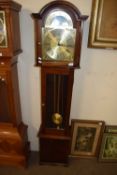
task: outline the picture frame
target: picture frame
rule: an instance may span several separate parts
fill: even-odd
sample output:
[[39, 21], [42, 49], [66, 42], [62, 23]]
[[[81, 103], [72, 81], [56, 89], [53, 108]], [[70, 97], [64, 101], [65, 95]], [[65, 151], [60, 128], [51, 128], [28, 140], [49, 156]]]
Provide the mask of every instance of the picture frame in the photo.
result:
[[88, 47], [91, 48], [110, 48], [117, 49], [117, 13], [117, 8], [116, 10], [117, 5], [117, 1], [115, 0], [93, 0], [92, 3], [92, 10], [91, 14], [89, 30]]
[[72, 119], [71, 122], [72, 133], [71, 150], [71, 156], [86, 157], [97, 157], [97, 156], [99, 152], [100, 143], [101, 143], [102, 134], [104, 131], [105, 124], [104, 121], [85, 120], [78, 120]]
[[117, 162], [117, 133], [114, 133], [110, 132], [112, 133], [108, 132], [110, 133], [104, 133], [101, 146], [99, 157], [99, 161], [106, 162]]
[[105, 128], [105, 132], [110, 133], [117, 133], [117, 125], [107, 125]]

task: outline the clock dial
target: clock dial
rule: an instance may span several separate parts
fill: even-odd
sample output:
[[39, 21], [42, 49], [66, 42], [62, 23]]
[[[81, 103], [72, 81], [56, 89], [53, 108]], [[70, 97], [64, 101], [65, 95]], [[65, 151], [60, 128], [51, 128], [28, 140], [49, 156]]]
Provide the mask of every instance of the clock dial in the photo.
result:
[[49, 13], [45, 21], [45, 24], [43, 28], [42, 29], [42, 60], [49, 61], [56, 61], [73, 62], [74, 58], [75, 43], [76, 33], [76, 29], [73, 28], [73, 23], [71, 17], [65, 12], [61, 10], [56, 9], [56, 10]]
[[54, 28], [54, 29], [47, 28], [43, 28], [43, 37], [42, 48], [43, 48], [42, 52], [43, 58], [41, 59], [45, 60], [62, 61], [73, 61], [74, 57], [74, 50], [75, 42], [76, 30], [74, 29], [58, 29]]

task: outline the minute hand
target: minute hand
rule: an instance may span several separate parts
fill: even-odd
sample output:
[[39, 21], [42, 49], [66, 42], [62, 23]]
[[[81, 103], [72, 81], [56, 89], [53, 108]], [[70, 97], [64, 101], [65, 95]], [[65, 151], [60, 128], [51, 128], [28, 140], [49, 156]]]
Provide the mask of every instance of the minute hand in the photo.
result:
[[71, 45], [69, 44], [65, 44], [58, 42], [58, 46], [69, 47], [73, 47], [72, 43]]

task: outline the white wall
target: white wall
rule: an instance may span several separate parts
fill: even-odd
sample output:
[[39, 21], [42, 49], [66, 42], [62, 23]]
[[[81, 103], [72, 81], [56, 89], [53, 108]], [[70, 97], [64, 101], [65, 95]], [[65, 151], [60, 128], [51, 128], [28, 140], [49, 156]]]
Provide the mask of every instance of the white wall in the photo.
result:
[[[71, 118], [100, 120], [104, 120], [108, 124], [117, 124], [117, 50], [95, 49], [91, 49], [87, 48], [88, 33], [90, 17], [84, 24], [83, 41], [82, 45], [81, 64], [81, 69], [75, 71], [75, 77], [73, 93], [71, 112]], [[38, 150], [38, 141], [37, 134], [40, 124], [41, 117], [40, 110], [40, 77], [39, 68], [34, 66], [35, 61], [34, 46], [34, 30], [33, 21], [30, 15], [33, 12], [37, 12], [48, 2], [51, 0], [41, 0], [43, 1], [35, 0], [15, 0], [22, 4], [22, 9], [20, 17], [21, 27], [21, 36], [23, 53], [20, 55], [18, 69], [19, 67], [19, 74], [20, 88], [22, 111], [23, 121], [29, 126], [28, 129], [29, 139], [31, 142], [31, 150]], [[88, 15], [90, 16], [92, 0], [72, 0], [72, 3], [74, 3], [84, 15]]]

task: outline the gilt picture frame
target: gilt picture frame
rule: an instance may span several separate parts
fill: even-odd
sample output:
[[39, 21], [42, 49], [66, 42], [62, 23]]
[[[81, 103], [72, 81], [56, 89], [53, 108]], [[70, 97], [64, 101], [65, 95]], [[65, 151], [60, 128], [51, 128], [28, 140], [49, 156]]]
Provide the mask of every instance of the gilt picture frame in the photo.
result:
[[104, 121], [100, 121], [86, 120], [78, 120], [72, 119], [71, 122], [72, 133], [71, 150], [71, 156], [86, 157], [96, 157], [98, 155], [100, 143], [101, 142], [102, 132], [103, 134], [105, 124]]
[[104, 48], [113, 49], [117, 49], [117, 8], [117, 0], [93, 0], [92, 3], [92, 9], [90, 23], [89, 30], [88, 47], [91, 48]]
[[117, 162], [117, 133], [107, 132], [109, 133], [104, 133], [101, 146], [99, 157], [99, 161], [104, 162]]

